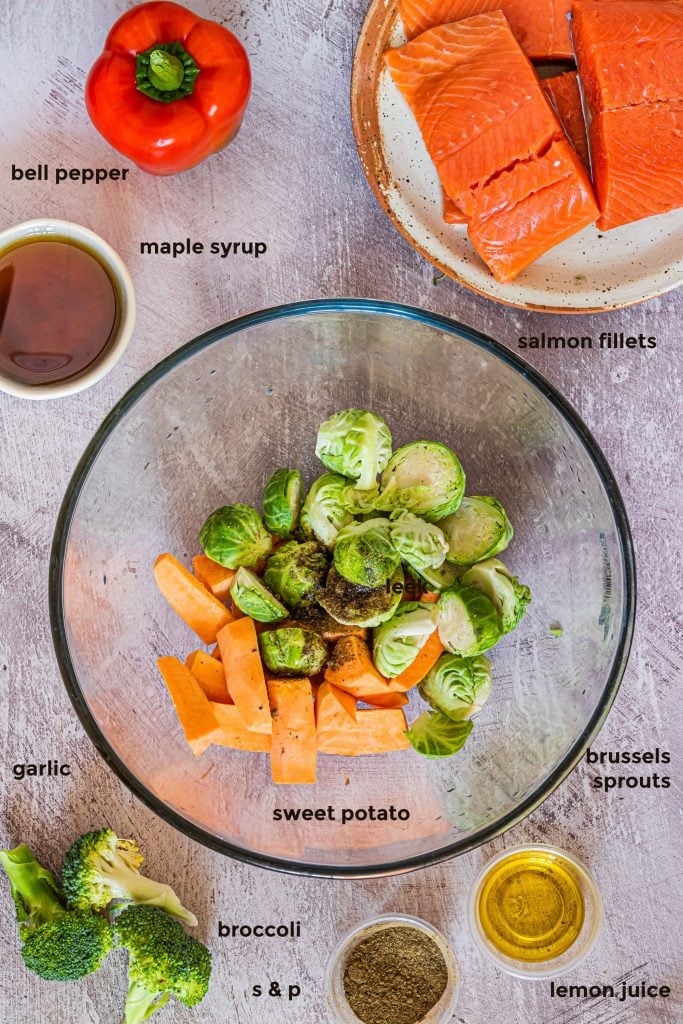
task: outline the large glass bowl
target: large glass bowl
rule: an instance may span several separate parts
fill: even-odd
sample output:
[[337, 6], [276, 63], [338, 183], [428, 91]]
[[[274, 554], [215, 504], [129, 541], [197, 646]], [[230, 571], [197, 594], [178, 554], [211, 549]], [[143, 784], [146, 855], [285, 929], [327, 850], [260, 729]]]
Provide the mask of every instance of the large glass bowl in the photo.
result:
[[[207, 333], [164, 360], [129, 391], [101, 426], [75, 472], [59, 515], [51, 564], [51, 613], [57, 655], [69, 693], [90, 737], [122, 780], [157, 813], [190, 836], [228, 855], [268, 867], [314, 875], [357, 876], [403, 871], [454, 856], [493, 838], [536, 808], [571, 771], [601, 726], [617, 692], [630, 645], [635, 603], [632, 547], [621, 497], [601, 452], [573, 410], [543, 378], [499, 344], [445, 318], [407, 307], [369, 301], [343, 300], [297, 304], [248, 316]], [[470, 494], [493, 494], [503, 502], [517, 530], [504, 559], [534, 592], [527, 618], [493, 650], [494, 691], [464, 750], [451, 760], [427, 760], [412, 751], [347, 759], [320, 755], [317, 786], [275, 787], [266, 756], [212, 747], [197, 760], [189, 750], [156, 666], [158, 655], [185, 656], [198, 641], [157, 592], [151, 569], [156, 554], [169, 550], [187, 564], [198, 551], [198, 531], [207, 514], [220, 505], [237, 501], [258, 504], [266, 478], [279, 466], [299, 465], [311, 481], [323, 469], [313, 456], [317, 427], [331, 412], [350, 406], [372, 407], [390, 423], [396, 446], [417, 438], [445, 441], [462, 457]], [[291, 815], [308, 807], [324, 812], [312, 820], [292, 820]], [[413, 717], [421, 702], [414, 694], [408, 714]]]

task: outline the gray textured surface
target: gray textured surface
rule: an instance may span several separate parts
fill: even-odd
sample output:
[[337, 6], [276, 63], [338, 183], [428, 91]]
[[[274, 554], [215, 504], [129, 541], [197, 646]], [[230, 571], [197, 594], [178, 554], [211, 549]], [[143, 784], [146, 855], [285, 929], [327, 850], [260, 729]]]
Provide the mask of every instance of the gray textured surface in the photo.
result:
[[[3, 104], [0, 206], [3, 226], [41, 214], [75, 219], [102, 233], [126, 258], [138, 288], [139, 318], [135, 337], [122, 362], [102, 384], [80, 396], [43, 406], [0, 396], [2, 463], [0, 597], [0, 754], [3, 844], [25, 839], [52, 865], [74, 835], [107, 819], [119, 832], [139, 835], [148, 853], [148, 871], [175, 884], [187, 903], [196, 908], [215, 954], [216, 981], [201, 1012], [167, 1009], [158, 1020], [315, 1024], [324, 1018], [320, 979], [328, 951], [340, 932], [374, 911], [403, 910], [428, 918], [445, 929], [462, 963], [464, 982], [457, 1018], [468, 1024], [509, 1021], [539, 1024], [673, 1024], [683, 1019], [680, 861], [681, 829], [680, 575], [680, 406], [683, 291], [619, 314], [569, 320], [503, 309], [445, 282], [433, 284], [433, 271], [396, 235], [369, 192], [356, 158], [346, 107], [350, 63], [365, 1], [335, 2], [194, 3], [199, 12], [226, 19], [244, 39], [253, 61], [256, 89], [242, 133], [231, 148], [184, 177], [160, 181], [133, 171], [130, 183], [92, 186], [10, 183], [10, 165], [126, 166], [89, 126], [82, 104], [83, 80], [109, 26], [125, 3], [55, 1], [43, 11], [39, 30], [29, 0], [9, 0], [0, 14]], [[234, 864], [184, 839], [141, 806], [106, 768], [81, 730], [64, 692], [52, 653], [47, 612], [47, 566], [56, 512], [71, 472], [95, 428], [120, 395], [160, 358], [194, 335], [236, 315], [283, 301], [341, 294], [368, 295], [422, 305], [454, 316], [514, 347], [518, 335], [545, 330], [586, 333], [619, 330], [658, 336], [655, 351], [532, 354], [531, 360], [572, 402], [595, 433], [616, 474], [630, 515], [639, 563], [640, 602], [634, 650], [619, 698], [595, 748], [673, 750], [672, 788], [597, 795], [590, 788], [591, 769], [584, 765], [525, 823], [489, 847], [438, 868], [388, 880], [349, 883], [287, 878]], [[466, 932], [466, 890], [478, 867], [499, 848], [528, 839], [565, 845], [591, 864], [603, 891], [607, 917], [598, 947], [570, 981], [595, 985], [624, 977], [674, 986], [669, 1000], [581, 1002], [549, 998], [548, 986], [512, 981], [479, 958]], [[125, 986], [123, 964], [116, 956], [97, 978], [61, 988], [29, 977], [17, 956], [7, 892], [0, 901], [0, 1012], [5, 1024], [109, 1024], [116, 1021]], [[139, 257], [139, 240], [184, 238], [203, 240], [265, 240], [270, 250], [261, 260]], [[302, 919], [301, 940], [234, 943], [215, 936], [217, 919], [246, 923]], [[13, 781], [12, 764], [51, 758], [73, 765], [72, 780]], [[254, 983], [300, 983], [303, 994], [296, 1003], [250, 995]]]

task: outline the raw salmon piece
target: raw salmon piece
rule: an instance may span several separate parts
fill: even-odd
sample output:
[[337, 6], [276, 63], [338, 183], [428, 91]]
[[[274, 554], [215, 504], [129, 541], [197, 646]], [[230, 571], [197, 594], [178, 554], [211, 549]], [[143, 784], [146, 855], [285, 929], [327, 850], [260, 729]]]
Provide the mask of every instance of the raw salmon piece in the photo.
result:
[[549, 98], [568, 137], [585, 166], [589, 167], [589, 153], [586, 126], [583, 112], [577, 72], [572, 71], [558, 76], [542, 80], [541, 84], [546, 94]]
[[604, 231], [653, 215], [683, 206], [683, 103], [658, 103], [600, 113], [590, 124], [590, 137], [595, 187], [601, 211], [597, 226]]
[[494, 12], [429, 30], [415, 40], [384, 54], [385, 61], [397, 86], [411, 107], [447, 194], [456, 201], [459, 192], [485, 180], [498, 171], [539, 151], [555, 137], [561, 136], [561, 127], [542, 91], [532, 65], [522, 52], [502, 12]]
[[614, 110], [647, 102], [683, 101], [683, 0], [584, 0], [573, 4], [572, 30], [581, 83], [590, 114], [594, 116], [603, 111]]
[[514, 34], [527, 56], [533, 59], [569, 59], [573, 57], [568, 18], [572, 0], [399, 0], [399, 10], [408, 38], [412, 39], [428, 29], [493, 11], [503, 11], [510, 24]]
[[552, 144], [545, 154], [520, 163], [496, 177], [486, 186], [461, 195], [459, 201], [468, 218], [468, 234], [472, 244], [499, 282], [509, 283], [545, 252], [593, 222], [599, 213], [586, 170], [570, 143], [563, 138]]
[[384, 55], [391, 74], [412, 109], [448, 197], [466, 213], [470, 240], [500, 282], [509, 282], [542, 253], [592, 222], [598, 213], [587, 173], [561, 128], [530, 63], [520, 49], [502, 12], [494, 12], [426, 31], [415, 40]]

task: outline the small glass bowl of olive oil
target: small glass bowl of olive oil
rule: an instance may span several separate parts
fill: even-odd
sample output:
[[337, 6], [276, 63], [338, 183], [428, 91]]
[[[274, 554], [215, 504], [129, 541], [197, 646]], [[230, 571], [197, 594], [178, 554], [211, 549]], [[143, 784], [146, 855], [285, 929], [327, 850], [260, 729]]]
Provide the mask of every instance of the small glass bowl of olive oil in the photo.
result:
[[502, 969], [517, 977], [540, 980], [558, 976], [574, 968], [587, 956], [596, 941], [602, 921], [602, 902], [596, 882], [588, 870], [570, 854], [550, 846], [540, 844], [516, 847], [505, 851], [486, 864], [477, 877], [471, 892], [469, 907], [469, 923], [474, 940], [481, 951]]

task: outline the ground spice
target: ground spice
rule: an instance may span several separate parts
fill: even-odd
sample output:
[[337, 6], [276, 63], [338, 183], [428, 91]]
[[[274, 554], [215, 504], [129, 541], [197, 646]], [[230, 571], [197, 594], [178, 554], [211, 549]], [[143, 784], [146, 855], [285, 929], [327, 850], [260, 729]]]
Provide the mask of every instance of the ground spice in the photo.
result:
[[436, 943], [430, 936], [416, 928], [400, 925], [381, 929], [370, 935], [358, 944], [349, 956], [344, 973], [344, 991], [350, 1007], [358, 1018], [366, 1024], [418, 1024], [438, 1002], [447, 987], [448, 969], [441, 951]]

